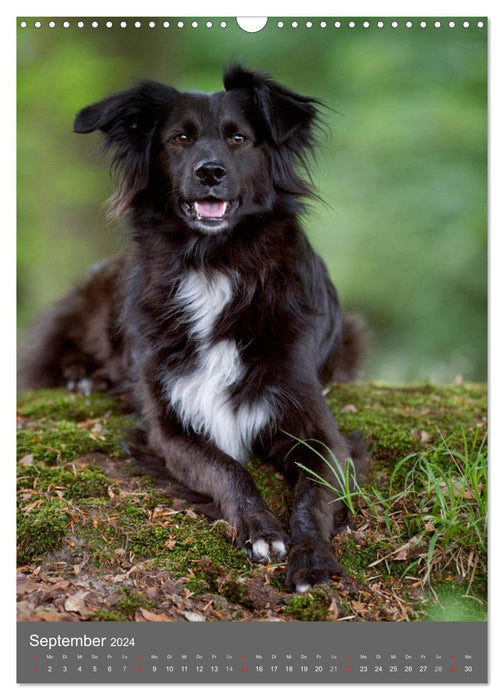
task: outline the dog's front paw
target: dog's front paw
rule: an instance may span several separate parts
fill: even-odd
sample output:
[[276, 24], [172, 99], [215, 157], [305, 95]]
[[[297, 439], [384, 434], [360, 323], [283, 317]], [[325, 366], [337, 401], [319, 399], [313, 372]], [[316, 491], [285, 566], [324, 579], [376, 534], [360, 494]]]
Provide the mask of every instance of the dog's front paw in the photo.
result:
[[286, 578], [286, 585], [289, 589], [298, 593], [304, 593], [317, 584], [329, 583], [334, 576], [342, 576], [344, 568], [337, 562], [331, 544], [323, 546], [319, 545], [315, 546], [303, 543], [293, 546], [289, 554]]
[[276, 562], [284, 560], [287, 556], [288, 542], [288, 538], [280, 524], [272, 514], [266, 511], [260, 517], [256, 515], [253, 519], [243, 520], [238, 530], [237, 543], [247, 554], [252, 561], [259, 562]]
[[276, 562], [284, 560], [287, 554], [287, 549], [286, 538], [277, 535], [275, 540], [270, 537], [268, 539], [261, 537], [249, 541], [249, 548], [251, 551], [250, 557], [253, 561], [262, 562]]

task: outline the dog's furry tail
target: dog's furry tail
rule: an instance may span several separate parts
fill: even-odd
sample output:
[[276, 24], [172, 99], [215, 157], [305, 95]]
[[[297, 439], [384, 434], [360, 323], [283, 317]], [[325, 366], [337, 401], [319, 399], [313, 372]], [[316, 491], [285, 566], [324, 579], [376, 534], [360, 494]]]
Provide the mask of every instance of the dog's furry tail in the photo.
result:
[[366, 356], [370, 340], [370, 334], [368, 329], [362, 316], [351, 313], [343, 316], [341, 339], [337, 359], [331, 381], [335, 383], [348, 383], [354, 381], [358, 378], [363, 362]]
[[66, 316], [63, 308], [64, 304], [61, 302], [50, 309], [40, 318], [32, 324], [20, 347], [21, 358], [18, 364], [18, 391], [59, 386], [63, 385], [62, 362], [68, 341], [66, 331]]
[[120, 256], [111, 260], [103, 260], [91, 268], [87, 279], [50, 308], [32, 324], [20, 349], [20, 356], [18, 376], [18, 391], [48, 387], [66, 386], [71, 389], [82, 380], [93, 380], [94, 390], [99, 390], [124, 379], [122, 351], [122, 337], [117, 324], [118, 311], [121, 307], [122, 276], [127, 267], [125, 256]]

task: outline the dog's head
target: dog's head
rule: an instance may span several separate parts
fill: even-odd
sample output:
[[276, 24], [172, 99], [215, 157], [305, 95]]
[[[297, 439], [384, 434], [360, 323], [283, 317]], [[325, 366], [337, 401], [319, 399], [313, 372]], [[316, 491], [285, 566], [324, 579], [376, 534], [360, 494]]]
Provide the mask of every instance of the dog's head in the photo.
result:
[[115, 213], [119, 215], [146, 206], [165, 215], [174, 215], [185, 222], [189, 228], [207, 235], [232, 229], [240, 220], [274, 211], [276, 207], [292, 208], [300, 196], [310, 195], [310, 188], [296, 170], [306, 165], [306, 151], [313, 147], [317, 100], [296, 94], [261, 73], [233, 65], [224, 74], [224, 91], [215, 93], [184, 92], [148, 80], [85, 108], [77, 115], [74, 129], [81, 134], [100, 129], [105, 135], [105, 147], [113, 152], [113, 161], [118, 177], [118, 189], [115, 199]]

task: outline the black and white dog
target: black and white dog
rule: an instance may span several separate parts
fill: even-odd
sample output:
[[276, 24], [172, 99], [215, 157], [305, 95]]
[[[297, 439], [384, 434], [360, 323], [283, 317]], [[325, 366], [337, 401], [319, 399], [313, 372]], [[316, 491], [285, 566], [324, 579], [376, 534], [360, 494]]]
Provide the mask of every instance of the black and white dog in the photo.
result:
[[[83, 109], [74, 120], [76, 133], [103, 132], [105, 150], [111, 152], [118, 187], [111, 206], [115, 215], [128, 218], [133, 240], [122, 256], [93, 270], [89, 280], [50, 310], [37, 326], [21, 370], [21, 387], [68, 386], [85, 390], [128, 385], [148, 427], [148, 450], [162, 460], [168, 476], [213, 506], [213, 514], [228, 521], [236, 533], [236, 542], [255, 562], [288, 558], [286, 585], [301, 592], [340, 573], [330, 539], [346, 519], [345, 508], [333, 493], [315, 482], [299, 463], [333, 483], [331, 470], [309, 445], [343, 465], [352, 457], [358, 470], [367, 459], [357, 439], [342, 438], [321, 394], [324, 383], [354, 378], [360, 354], [359, 328], [351, 318], [342, 318], [336, 294], [322, 260], [314, 253], [300, 225], [301, 199], [312, 192], [300, 175], [313, 144], [318, 101], [292, 92], [263, 74], [234, 65], [224, 73], [224, 91], [211, 94], [179, 91], [148, 80]], [[253, 453], [280, 468], [294, 486], [294, 502], [289, 537], [264, 502], [244, 464]]]

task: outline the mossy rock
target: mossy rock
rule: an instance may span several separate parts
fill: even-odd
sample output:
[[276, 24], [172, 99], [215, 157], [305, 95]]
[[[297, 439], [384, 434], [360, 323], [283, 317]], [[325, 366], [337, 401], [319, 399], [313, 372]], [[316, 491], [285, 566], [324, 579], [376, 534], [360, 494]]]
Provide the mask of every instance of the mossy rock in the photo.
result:
[[[334, 620], [333, 603], [336, 599], [340, 617], [347, 615], [353, 619], [395, 619], [376, 592], [377, 584], [393, 587], [395, 597], [402, 591], [409, 607], [409, 619], [435, 619], [439, 613], [424, 597], [411, 595], [409, 579], [417, 576], [415, 561], [396, 561], [393, 551], [401, 542], [390, 543], [375, 536], [366, 538], [366, 524], [357, 518], [352, 527], [362, 527], [362, 537], [344, 533], [334, 540], [338, 556], [353, 584], [338, 590], [334, 584], [314, 588], [306, 595], [292, 595], [284, 588], [285, 564], [255, 565], [233, 543], [227, 524], [211, 522], [171, 497], [169, 489], [147, 475], [140, 475], [123, 447], [133, 420], [125, 403], [102, 395], [85, 397], [56, 390], [29, 392], [18, 399], [18, 559], [24, 572], [51, 572], [56, 561], [60, 575], [77, 584], [80, 576], [95, 581], [94, 590], [103, 591], [101, 604], [89, 608], [89, 619], [114, 620], [134, 619], [141, 609], [173, 619], [184, 619], [182, 611], [193, 605], [205, 619], [247, 620], [251, 619]], [[482, 385], [440, 386], [436, 385], [394, 386], [371, 383], [333, 386], [325, 397], [343, 433], [358, 431], [369, 441], [373, 458], [365, 482], [388, 493], [401, 486], [406, 466], [398, 467], [407, 455], [433, 452], [447, 441], [462, 449], [465, 440], [475, 438], [486, 426], [486, 387]], [[293, 494], [283, 478], [256, 459], [248, 466], [264, 498], [287, 528]], [[264, 585], [265, 609], [254, 608], [247, 590], [253, 576], [255, 585]], [[479, 599], [485, 600], [484, 558], [480, 558], [482, 579], [474, 583]], [[458, 581], [454, 565], [439, 580], [453, 579], [453, 585], [467, 586], [467, 581]], [[118, 583], [130, 570], [142, 572], [126, 579], [129, 585], [118, 592]], [[363, 590], [366, 594], [366, 606], [351, 607], [352, 600], [359, 600]], [[479, 603], [467, 614], [484, 616], [484, 604]], [[383, 559], [386, 564], [370, 569], [370, 563]], [[72, 561], [67, 561], [66, 547], [72, 547]]]

